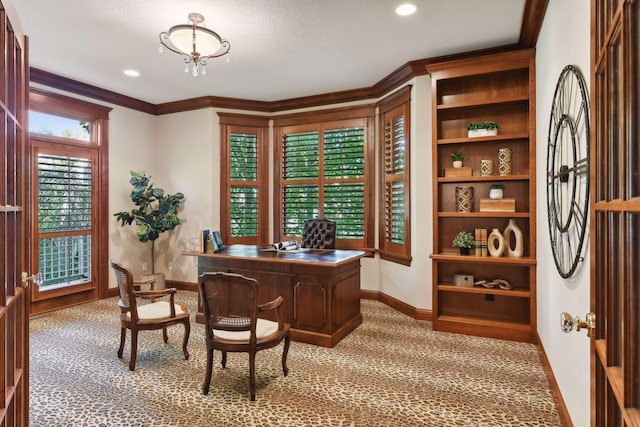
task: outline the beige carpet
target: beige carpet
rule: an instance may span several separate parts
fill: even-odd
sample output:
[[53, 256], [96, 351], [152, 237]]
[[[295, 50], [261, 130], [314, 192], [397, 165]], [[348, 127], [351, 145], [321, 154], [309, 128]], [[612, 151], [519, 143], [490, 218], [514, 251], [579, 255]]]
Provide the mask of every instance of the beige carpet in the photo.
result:
[[[450, 426], [558, 426], [560, 422], [535, 345], [435, 332], [429, 322], [416, 321], [378, 302], [362, 300], [363, 324], [332, 349], [292, 342], [288, 359], [289, 377], [282, 376], [280, 361], [282, 346], [259, 353], [257, 359], [257, 397], [255, 403], [249, 400], [247, 355], [230, 354], [226, 370], [220, 367], [220, 353], [216, 355], [211, 391], [207, 397], [201, 394], [206, 359], [203, 327], [192, 318], [192, 331], [189, 346], [191, 358], [185, 362], [180, 348], [183, 330], [179, 325], [169, 329], [169, 344], [163, 344], [160, 331], [141, 333], [136, 372], [128, 371], [129, 341], [122, 361], [116, 355], [119, 339], [117, 300], [113, 298], [40, 316], [31, 320], [31, 426], [40, 426]], [[188, 306], [193, 317], [196, 311], [196, 294], [180, 290], [177, 300]]]

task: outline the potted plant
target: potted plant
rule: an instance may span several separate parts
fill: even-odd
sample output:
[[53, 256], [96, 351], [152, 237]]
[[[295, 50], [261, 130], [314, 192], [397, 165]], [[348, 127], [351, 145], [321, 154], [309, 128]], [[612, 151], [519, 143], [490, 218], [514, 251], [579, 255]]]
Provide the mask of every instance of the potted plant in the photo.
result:
[[496, 136], [499, 126], [495, 121], [482, 121], [480, 122], [474, 122], [468, 125], [467, 128], [468, 136], [469, 138], [485, 136]]
[[[141, 243], [151, 242], [151, 274], [157, 276], [155, 270], [155, 241], [163, 232], [173, 230], [180, 222], [177, 211], [184, 199], [183, 193], [168, 194], [162, 189], [154, 187], [146, 173], [130, 171], [131, 177], [130, 182], [133, 187], [130, 197], [135, 206], [132, 210], [113, 214], [122, 226], [130, 225], [135, 221], [137, 228], [136, 234]], [[156, 278], [156, 289], [164, 289], [164, 280]]]
[[503, 184], [498, 183], [496, 184], [492, 184], [490, 188], [489, 197], [491, 199], [499, 199], [503, 198], [503, 194], [504, 186]]
[[458, 247], [461, 255], [469, 255], [469, 250], [472, 246], [474, 242], [474, 237], [470, 232], [460, 231], [455, 237], [452, 243], [454, 247]]
[[462, 166], [462, 162], [464, 159], [464, 155], [460, 152], [455, 152], [451, 153], [451, 158], [453, 162], [453, 167], [456, 168], [461, 168]]

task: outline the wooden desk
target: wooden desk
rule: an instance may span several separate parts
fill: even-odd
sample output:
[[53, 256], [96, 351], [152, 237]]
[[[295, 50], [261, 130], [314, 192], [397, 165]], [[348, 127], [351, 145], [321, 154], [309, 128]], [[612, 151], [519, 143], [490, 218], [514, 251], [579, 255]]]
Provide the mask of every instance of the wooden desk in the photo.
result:
[[[190, 253], [186, 255], [198, 256], [198, 277], [205, 272], [216, 271], [237, 273], [257, 279], [260, 285], [260, 304], [269, 301], [281, 295], [284, 300], [281, 307], [285, 322], [291, 323], [291, 338], [295, 340], [331, 348], [363, 322], [360, 307], [360, 258], [366, 255], [366, 252], [347, 250], [308, 250], [290, 253], [284, 252], [264, 251], [269, 248], [249, 245], [232, 245], [217, 253]], [[204, 321], [201, 307], [199, 303], [196, 321], [200, 323]]]

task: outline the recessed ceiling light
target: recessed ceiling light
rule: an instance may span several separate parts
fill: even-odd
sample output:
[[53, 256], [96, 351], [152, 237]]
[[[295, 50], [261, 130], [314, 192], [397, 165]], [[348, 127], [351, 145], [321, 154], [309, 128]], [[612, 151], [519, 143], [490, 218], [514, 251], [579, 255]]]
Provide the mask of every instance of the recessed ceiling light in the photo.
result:
[[124, 74], [131, 77], [136, 77], [140, 76], [140, 73], [138, 71], [131, 69], [126, 69], [128, 70], [124, 70]]
[[406, 3], [399, 6], [395, 9], [395, 13], [398, 15], [403, 16], [407, 16], [412, 14], [418, 9], [415, 5], [410, 3]]

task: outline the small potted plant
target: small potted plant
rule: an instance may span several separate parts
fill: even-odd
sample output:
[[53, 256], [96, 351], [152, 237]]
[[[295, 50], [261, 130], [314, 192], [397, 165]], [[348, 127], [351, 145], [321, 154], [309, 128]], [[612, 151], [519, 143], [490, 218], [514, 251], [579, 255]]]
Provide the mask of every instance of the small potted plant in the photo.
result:
[[473, 235], [469, 232], [465, 231], [460, 231], [455, 237], [452, 243], [454, 247], [458, 247], [461, 255], [468, 255], [470, 249], [474, 243], [474, 239]]
[[464, 155], [460, 152], [454, 152], [452, 153], [451, 154], [451, 158], [453, 162], [453, 167], [456, 168], [462, 168], [462, 162], [464, 159]]
[[499, 126], [495, 121], [483, 121], [481, 122], [473, 122], [467, 126], [468, 137], [470, 138], [486, 136], [496, 136]]
[[490, 188], [489, 194], [489, 198], [492, 199], [499, 199], [503, 198], [503, 194], [504, 186], [503, 184], [498, 183], [496, 184], [492, 184]]

